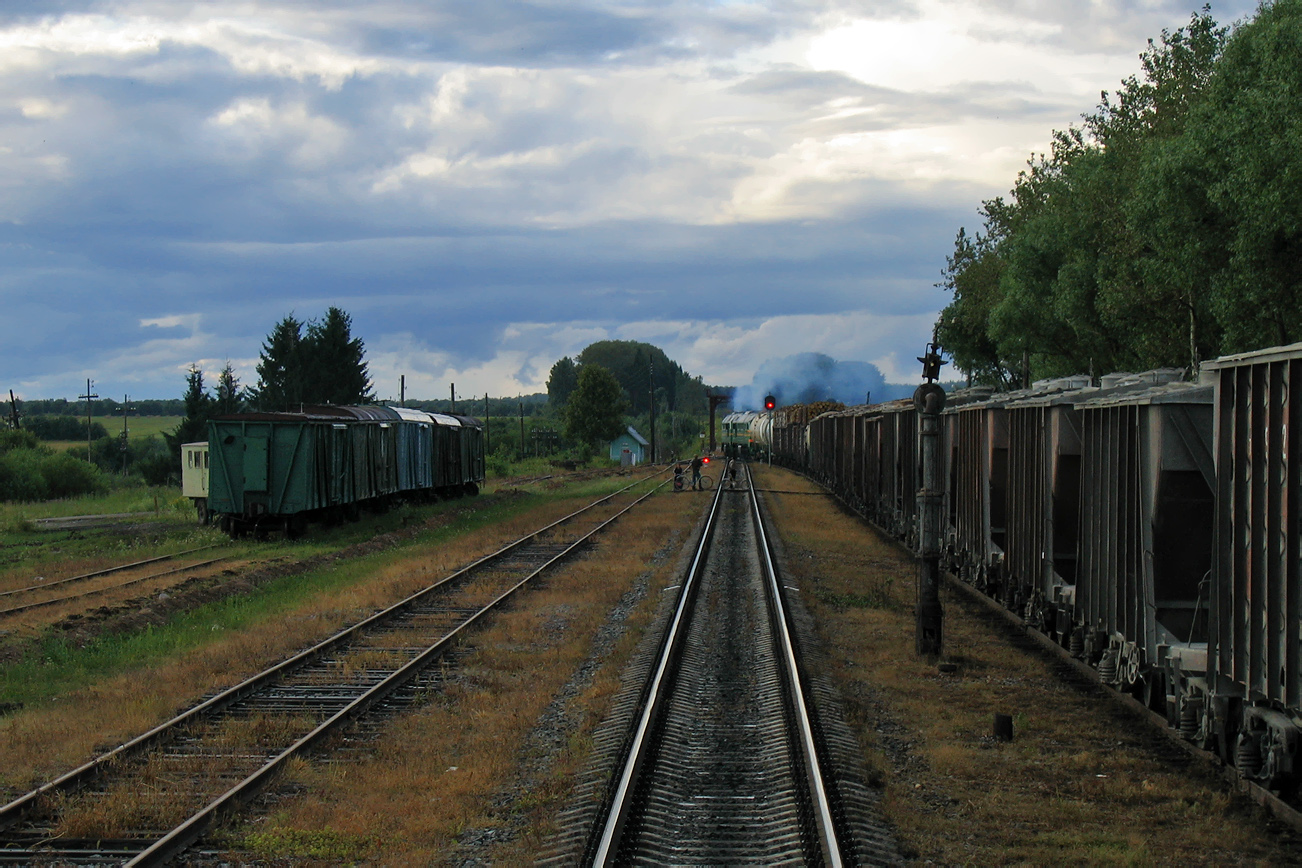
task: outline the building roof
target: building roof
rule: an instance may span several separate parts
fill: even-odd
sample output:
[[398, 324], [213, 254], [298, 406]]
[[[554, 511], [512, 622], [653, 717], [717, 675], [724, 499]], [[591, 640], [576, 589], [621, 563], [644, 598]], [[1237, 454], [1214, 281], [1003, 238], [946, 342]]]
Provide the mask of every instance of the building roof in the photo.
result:
[[638, 432], [631, 426], [628, 426], [626, 430], [628, 435], [632, 437], [637, 443], [643, 446], [649, 446], [649, 442]]

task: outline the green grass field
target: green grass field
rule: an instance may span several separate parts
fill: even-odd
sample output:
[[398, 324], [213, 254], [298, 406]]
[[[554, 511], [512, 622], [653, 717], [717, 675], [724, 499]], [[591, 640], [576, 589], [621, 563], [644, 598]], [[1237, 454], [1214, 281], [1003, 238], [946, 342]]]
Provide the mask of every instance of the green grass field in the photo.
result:
[[[182, 420], [182, 416], [128, 416], [127, 421], [129, 438], [133, 440], [143, 439], [175, 430]], [[106, 417], [98, 416], [91, 419], [103, 425], [111, 437], [119, 435], [122, 429], [122, 417]], [[80, 446], [84, 453], [85, 441], [45, 441], [45, 445], [57, 450]]]

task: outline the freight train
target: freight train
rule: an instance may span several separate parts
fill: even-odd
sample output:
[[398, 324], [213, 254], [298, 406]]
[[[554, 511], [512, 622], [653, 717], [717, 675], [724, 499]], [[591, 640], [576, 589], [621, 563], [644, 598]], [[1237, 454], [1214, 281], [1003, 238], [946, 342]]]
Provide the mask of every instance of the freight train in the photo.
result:
[[309, 519], [335, 520], [356, 517], [362, 506], [382, 504], [398, 498], [426, 499], [476, 494], [485, 477], [483, 425], [475, 418], [380, 406], [305, 406], [301, 412], [249, 413], [217, 417], [208, 423], [208, 441], [183, 445], [182, 464], [183, 494], [194, 501], [200, 522], [215, 521], [232, 536], [280, 531], [291, 537], [301, 531]]
[[[949, 395], [941, 420], [945, 476], [943, 563], [956, 577], [987, 594], [1096, 669], [1102, 681], [1147, 703], [1185, 738], [1219, 754], [1245, 777], [1273, 791], [1297, 793], [1302, 771], [1302, 575], [1299, 533], [1302, 502], [1302, 389], [1295, 401], [1290, 386], [1302, 383], [1302, 344], [1219, 358], [1203, 365], [1198, 381], [1186, 382], [1183, 370], [1044, 381], [1020, 391], [959, 390]], [[911, 400], [835, 410], [784, 424], [778, 414], [759, 414], [749, 421], [749, 434], [779, 462], [809, 474], [882, 529], [911, 545], [915, 540], [920, 479], [917, 412]]]

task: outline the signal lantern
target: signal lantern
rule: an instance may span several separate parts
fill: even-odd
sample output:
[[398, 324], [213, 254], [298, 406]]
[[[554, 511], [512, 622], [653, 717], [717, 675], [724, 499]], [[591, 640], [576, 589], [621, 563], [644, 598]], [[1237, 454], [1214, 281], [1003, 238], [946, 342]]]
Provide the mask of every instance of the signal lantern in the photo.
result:
[[774, 395], [767, 395], [764, 400], [764, 406], [765, 410], [773, 410], [776, 405], [776, 401]]
[[709, 464], [711, 460], [709, 456], [703, 456], [703, 464]]

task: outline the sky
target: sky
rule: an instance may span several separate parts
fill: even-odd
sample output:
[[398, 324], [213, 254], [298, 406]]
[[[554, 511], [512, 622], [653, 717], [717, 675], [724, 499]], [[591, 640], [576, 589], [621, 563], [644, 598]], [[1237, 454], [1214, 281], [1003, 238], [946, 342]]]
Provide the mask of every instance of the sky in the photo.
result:
[[[946, 294], [935, 287], [959, 227], [978, 228], [981, 201], [1007, 193], [1025, 162], [1138, 68], [1147, 39], [1184, 25], [1201, 2], [1073, 0], [578, 0], [178, 2], [174, 0], [4, 0], [0, 13], [0, 387], [24, 398], [76, 398], [90, 379], [101, 396], [180, 397], [192, 363], [213, 383], [226, 362], [251, 386], [264, 338], [286, 314], [310, 321], [335, 305], [350, 313], [380, 398], [397, 397], [402, 374], [411, 398], [515, 395], [543, 391], [551, 364], [601, 338], [648, 341], [708, 384], [747, 384], [766, 360], [808, 351], [876, 365], [890, 382], [918, 382], [918, 363]], [[1223, 25], [1252, 14], [1256, 2], [1229, 0], [1211, 6]]]

